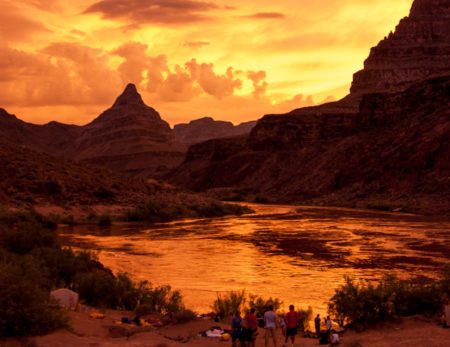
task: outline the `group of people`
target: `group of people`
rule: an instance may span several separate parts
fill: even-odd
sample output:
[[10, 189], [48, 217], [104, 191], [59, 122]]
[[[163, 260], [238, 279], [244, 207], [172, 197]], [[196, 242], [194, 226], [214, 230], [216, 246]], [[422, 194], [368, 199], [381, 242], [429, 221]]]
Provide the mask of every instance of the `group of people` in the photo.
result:
[[[289, 306], [289, 312], [284, 315], [278, 316], [274, 311], [273, 305], [269, 305], [267, 310], [263, 316], [264, 338], [266, 347], [272, 342], [273, 346], [277, 347], [277, 328], [280, 327], [284, 338], [284, 343], [283, 347], [287, 346], [290, 340], [291, 346], [294, 347], [296, 337], [298, 334], [300, 318], [295, 310], [294, 304]], [[232, 319], [231, 325], [232, 329], [232, 347], [237, 347], [237, 342], [242, 343], [249, 347], [255, 347], [255, 343], [258, 329], [258, 319], [256, 316], [254, 307], [252, 308], [243, 319], [239, 311], [236, 311]], [[328, 344], [335, 345], [339, 344], [340, 340], [339, 334], [332, 329], [333, 322], [328, 315], [324, 320], [325, 330], [321, 331], [321, 319], [319, 313], [314, 320], [315, 326], [315, 330], [316, 336], [321, 344]]]

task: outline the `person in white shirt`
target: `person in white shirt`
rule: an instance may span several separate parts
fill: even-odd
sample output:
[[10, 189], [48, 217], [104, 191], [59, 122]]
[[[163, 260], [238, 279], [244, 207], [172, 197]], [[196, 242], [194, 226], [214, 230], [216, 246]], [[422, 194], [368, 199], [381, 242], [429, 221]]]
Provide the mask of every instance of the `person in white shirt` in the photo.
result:
[[330, 343], [332, 346], [337, 345], [340, 343], [340, 337], [338, 333], [334, 330], [331, 333], [330, 339]]
[[272, 338], [273, 344], [275, 347], [277, 346], [276, 339], [277, 316], [273, 309], [273, 305], [269, 305], [268, 310], [268, 311], [264, 313], [264, 317], [265, 339], [265, 347], [268, 347], [269, 343], [269, 339]]
[[326, 330], [328, 335], [331, 331], [332, 327], [332, 321], [330, 317], [331, 316], [327, 316], [326, 321]]

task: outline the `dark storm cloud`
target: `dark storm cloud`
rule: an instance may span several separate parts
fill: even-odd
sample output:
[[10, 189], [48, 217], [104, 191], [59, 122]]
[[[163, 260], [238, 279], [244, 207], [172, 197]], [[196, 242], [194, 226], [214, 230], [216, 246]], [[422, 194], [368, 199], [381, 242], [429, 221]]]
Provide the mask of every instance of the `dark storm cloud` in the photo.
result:
[[179, 24], [195, 22], [210, 19], [209, 12], [215, 10], [223, 8], [212, 2], [196, 0], [101, 0], [87, 8], [83, 13], [100, 13], [104, 19], [120, 19], [128, 21], [135, 24]]

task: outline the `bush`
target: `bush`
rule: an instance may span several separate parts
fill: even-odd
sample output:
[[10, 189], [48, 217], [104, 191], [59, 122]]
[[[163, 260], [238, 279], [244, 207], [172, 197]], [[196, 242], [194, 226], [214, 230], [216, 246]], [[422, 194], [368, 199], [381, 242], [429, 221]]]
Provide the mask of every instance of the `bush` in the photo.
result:
[[241, 215], [254, 212], [248, 207], [243, 205], [222, 203], [220, 202], [212, 202], [208, 204], [191, 205], [191, 207], [199, 217], [207, 217], [209, 218], [214, 217], [218, 217], [228, 215]]
[[182, 217], [184, 214], [183, 207], [176, 205], [171, 206], [166, 204], [150, 201], [140, 205], [134, 209], [128, 210], [125, 214], [124, 219], [127, 221], [131, 221], [136, 222], [140, 221], [153, 222], [161, 222], [170, 221], [176, 218]]
[[232, 204], [228, 204], [214, 201], [210, 203], [184, 205], [182, 204], [166, 204], [158, 202], [150, 201], [148, 203], [142, 204], [135, 208], [127, 211], [123, 217], [125, 221], [137, 222], [141, 221], [150, 222], [165, 222], [184, 217], [219, 217], [227, 215], [240, 215], [254, 212], [246, 206]]
[[371, 283], [363, 282], [356, 283], [348, 277], [345, 280], [345, 284], [337, 289], [329, 304], [329, 312], [334, 315], [340, 325], [348, 324], [360, 327], [364, 327], [371, 323], [389, 320], [401, 316], [407, 316], [417, 314], [436, 314], [441, 311], [443, 305], [449, 297], [448, 282], [449, 278], [444, 271], [443, 279], [438, 281], [419, 279], [400, 280], [394, 276], [385, 276], [379, 283], [375, 285]]
[[147, 287], [143, 294], [138, 307], [136, 311], [138, 315], [143, 315], [153, 313], [165, 314], [172, 313], [177, 313], [186, 310], [182, 301], [182, 294], [178, 291], [173, 291], [169, 285], [165, 285], [152, 289], [151, 287]]
[[273, 306], [274, 311], [278, 311], [283, 303], [282, 301], [277, 298], [273, 298], [271, 297], [267, 299], [264, 299], [263, 297], [252, 294], [250, 294], [249, 297], [248, 307], [251, 308], [255, 308], [255, 312], [256, 316], [261, 317], [265, 314], [264, 313], [268, 310], [269, 305]]
[[112, 307], [114, 304], [114, 288], [115, 282], [113, 276], [103, 273], [86, 272], [77, 275], [74, 280], [76, 284], [74, 289], [79, 293], [80, 297], [84, 300], [86, 304], [93, 306], [108, 307]]
[[301, 309], [303, 308], [298, 309], [297, 314], [298, 312], [299, 325], [301, 330], [307, 330], [309, 327], [309, 323], [312, 319], [313, 315], [313, 310], [311, 306], [309, 306], [308, 309]]
[[60, 310], [49, 308], [49, 293], [40, 286], [40, 281], [38, 273], [34, 273], [29, 269], [25, 272], [20, 266], [2, 262], [0, 265], [0, 337], [44, 334], [66, 325], [68, 322]]
[[244, 289], [243, 291], [231, 291], [225, 295], [217, 294], [217, 298], [214, 302], [212, 308], [215, 313], [221, 317], [224, 318], [228, 316], [238, 310], [241, 311], [245, 309], [246, 297]]
[[127, 274], [120, 273], [116, 276], [99, 262], [95, 254], [91, 252], [75, 252], [70, 249], [62, 249], [57, 241], [54, 223], [33, 212], [16, 214], [9, 214], [0, 210], [0, 337], [46, 333], [64, 325], [65, 321], [61, 312], [50, 308], [49, 292], [56, 287], [68, 287], [78, 292], [81, 300], [89, 305], [110, 308], [121, 308], [127, 310], [133, 310], [139, 307], [153, 313], [180, 313], [180, 320], [187, 318], [187, 313], [182, 314], [185, 309], [180, 292], [172, 290], [170, 286], [162, 286], [153, 288], [145, 281], [134, 283]]
[[52, 222], [33, 212], [28, 213], [24, 213], [8, 215], [0, 215], [0, 246], [12, 253], [25, 254], [38, 247], [56, 247], [58, 244], [56, 230], [55, 232], [56, 225]]

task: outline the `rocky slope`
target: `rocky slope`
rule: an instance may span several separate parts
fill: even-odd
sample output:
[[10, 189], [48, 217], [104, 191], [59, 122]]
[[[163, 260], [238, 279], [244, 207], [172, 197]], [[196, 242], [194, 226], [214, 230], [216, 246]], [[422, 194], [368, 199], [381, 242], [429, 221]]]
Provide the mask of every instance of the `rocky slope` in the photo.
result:
[[[450, 123], [449, 104], [450, 100], [449, 21], [450, 2], [439, 0], [424, 1], [416, 0], [413, 4], [410, 16], [402, 20], [396, 31], [374, 48], [365, 64], [365, 69], [355, 74], [351, 92], [347, 97], [335, 103], [295, 110], [285, 115], [269, 115], [262, 118], [247, 137], [222, 140], [218, 139], [195, 145], [190, 148], [184, 163], [168, 177], [174, 182], [198, 190], [216, 189], [238, 191], [241, 197], [248, 195], [279, 202], [315, 203], [354, 206], [381, 206], [387, 209], [401, 207], [411, 210], [442, 212], [450, 212], [450, 159], [449, 155]], [[442, 77], [426, 79], [437, 75]]]
[[256, 125], [256, 121], [245, 122], [235, 126], [231, 122], [223, 121], [217, 121], [210, 117], [205, 117], [200, 119], [194, 120], [186, 124], [176, 124], [173, 129], [178, 140], [186, 145], [190, 145], [216, 138], [224, 138], [242, 135], [250, 133], [251, 129]]
[[117, 172], [135, 176], [150, 177], [156, 177], [164, 173], [181, 163], [184, 157], [186, 149], [176, 138], [169, 126], [152, 107], [145, 105], [135, 86], [130, 84], [117, 99], [112, 107], [104, 112], [92, 122], [84, 126], [67, 125], [55, 122], [51, 122], [45, 125], [37, 125], [24, 122], [0, 108], [0, 135], [12, 143], [28, 147], [29, 149], [81, 162], [104, 166]]
[[105, 215], [133, 221], [167, 221], [180, 218], [195, 218], [247, 213], [251, 210], [241, 206], [225, 204], [198, 194], [193, 194], [167, 184], [135, 177], [127, 178], [101, 167], [93, 167], [34, 151], [0, 138], [0, 206], [0, 210], [35, 210], [43, 214], [49, 215], [57, 221], [66, 222], [77, 220], [99, 221], [98, 217]]
[[0, 139], [0, 146], [0, 197], [0, 206], [37, 206], [45, 204], [64, 206], [106, 204], [131, 204], [143, 201], [157, 190], [156, 185], [137, 180], [129, 180], [101, 168], [88, 167], [43, 153], [33, 151], [26, 147]]
[[37, 151], [44, 152], [55, 155], [63, 155], [68, 151], [70, 151], [74, 141], [78, 137], [81, 132], [81, 127], [73, 125], [68, 125], [56, 122], [51, 122], [44, 125], [38, 125], [27, 123], [10, 114], [5, 110], [0, 108], [0, 135], [2, 139], [7, 140], [13, 143], [31, 148]]

